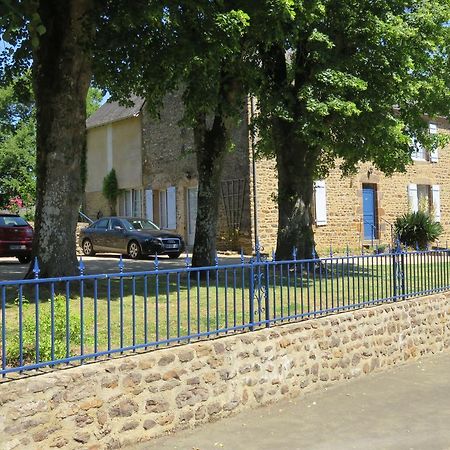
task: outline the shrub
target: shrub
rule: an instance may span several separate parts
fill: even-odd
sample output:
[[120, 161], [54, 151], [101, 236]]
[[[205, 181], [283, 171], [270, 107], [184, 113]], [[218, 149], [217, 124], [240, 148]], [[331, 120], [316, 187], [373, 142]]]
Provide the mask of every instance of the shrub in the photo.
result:
[[422, 250], [426, 249], [429, 243], [433, 242], [442, 234], [443, 230], [442, 225], [439, 223], [434, 221], [428, 212], [420, 210], [419, 211], [407, 213], [396, 219], [394, 226], [396, 235], [402, 244], [415, 248], [417, 246]]
[[[61, 359], [66, 357], [66, 301], [65, 296], [61, 295], [57, 295], [54, 299], [54, 359]], [[35, 305], [29, 304], [27, 300], [24, 300], [24, 308], [23, 331], [22, 335], [23, 343], [23, 356], [24, 362], [31, 362], [36, 360], [35, 336], [36, 326], [36, 321], [34, 312]], [[50, 302], [42, 303], [39, 311], [39, 347], [40, 361], [51, 361], [52, 357], [51, 322], [51, 306]], [[7, 356], [8, 364], [12, 365], [18, 363], [20, 354], [19, 338], [18, 333], [13, 336], [8, 344]], [[79, 317], [71, 314], [69, 317], [69, 322], [70, 344], [74, 346], [80, 344], [80, 322]]]
[[103, 189], [102, 191], [104, 196], [107, 200], [109, 204], [111, 216], [116, 216], [116, 207], [117, 199], [119, 195], [120, 191], [118, 185], [116, 173], [113, 168], [104, 178], [103, 183]]

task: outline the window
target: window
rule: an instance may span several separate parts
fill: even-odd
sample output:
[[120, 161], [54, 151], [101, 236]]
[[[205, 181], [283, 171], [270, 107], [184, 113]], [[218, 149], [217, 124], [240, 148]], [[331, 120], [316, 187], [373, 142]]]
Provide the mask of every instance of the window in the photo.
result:
[[95, 228], [98, 229], [102, 229], [106, 230], [108, 227], [108, 225], [109, 219], [101, 219], [96, 223]]
[[420, 210], [430, 212], [431, 210], [432, 205], [431, 192], [431, 186], [427, 185], [417, 185], [417, 189], [418, 209]]
[[410, 209], [413, 213], [419, 210], [423, 210], [433, 214], [436, 221], [440, 222], [441, 217], [440, 208], [440, 185], [435, 185], [408, 184], [408, 194]]
[[132, 217], [142, 217], [142, 190], [134, 189], [129, 190], [124, 190], [121, 194], [119, 198], [119, 214], [123, 216]]
[[0, 226], [10, 227], [15, 226], [28, 226], [28, 224], [25, 220], [18, 216], [6, 216], [1, 218], [0, 219]]
[[[412, 141], [413, 151], [411, 155], [413, 160], [419, 161], [423, 161], [438, 162], [438, 150], [437, 148], [429, 152], [415, 137]], [[429, 122], [429, 134], [437, 134], [437, 124]]]
[[117, 227], [121, 229], [125, 229], [124, 228], [120, 220], [118, 219], [111, 219], [110, 228], [113, 230]]

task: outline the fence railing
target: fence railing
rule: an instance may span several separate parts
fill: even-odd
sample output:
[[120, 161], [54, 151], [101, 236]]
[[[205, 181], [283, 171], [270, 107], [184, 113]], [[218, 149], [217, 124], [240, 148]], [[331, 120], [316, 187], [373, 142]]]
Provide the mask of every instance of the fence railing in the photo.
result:
[[421, 251], [404, 251], [399, 248], [388, 253], [337, 256], [300, 260], [294, 253], [291, 261], [277, 261], [274, 257], [265, 259], [259, 254], [248, 263], [243, 258], [236, 264], [196, 268], [190, 266], [190, 261], [186, 258], [185, 267], [161, 270], [158, 258], [154, 260], [152, 270], [141, 272], [125, 272], [122, 258], [116, 274], [85, 274], [84, 262], [80, 259], [80, 276], [39, 279], [39, 267], [35, 264], [35, 279], [0, 282], [1, 323], [1, 375], [52, 366], [107, 358], [119, 354], [250, 330], [285, 322], [326, 315], [384, 302], [388, 302], [446, 290], [450, 288], [450, 258], [448, 249]]

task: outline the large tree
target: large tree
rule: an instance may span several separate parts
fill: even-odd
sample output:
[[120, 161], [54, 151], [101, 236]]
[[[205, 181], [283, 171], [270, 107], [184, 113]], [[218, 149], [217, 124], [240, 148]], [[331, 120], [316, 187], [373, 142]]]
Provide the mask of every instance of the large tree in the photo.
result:
[[[430, 149], [439, 142], [428, 134], [424, 114], [449, 116], [450, 104], [449, 75], [449, 36], [450, 2], [446, 0], [346, 0], [276, 1], [268, 0], [249, 13], [257, 51], [254, 55], [254, 66], [259, 73], [253, 92], [258, 97], [259, 114], [256, 120], [260, 137], [259, 151], [276, 158], [278, 174], [278, 206], [279, 212], [277, 250], [277, 258], [289, 258], [295, 246], [300, 257], [310, 257], [314, 247], [311, 209], [314, 179], [326, 176], [337, 160], [345, 174], [354, 171], [359, 162], [369, 161], [387, 174], [404, 170], [411, 159], [411, 139], [415, 137]], [[272, 26], [265, 29], [272, 14]]]
[[31, 66], [36, 107], [36, 134], [37, 154], [36, 169], [37, 181], [35, 231], [33, 254], [38, 256], [41, 270], [41, 276], [57, 276], [75, 274], [77, 265], [75, 234], [79, 206], [81, 202], [81, 173], [80, 166], [85, 143], [86, 97], [92, 74], [90, 52], [95, 30], [94, 24], [98, 6], [93, 0], [43, 0], [16, 2], [7, 0], [1, 3], [0, 34], [14, 47], [8, 47], [2, 56], [2, 78], [6, 78]]
[[216, 251], [217, 222], [220, 190], [220, 178], [224, 157], [230, 144], [230, 132], [241, 114], [246, 92], [244, 88], [245, 78], [242, 61], [242, 37], [248, 25], [248, 15], [238, 8], [238, 1], [170, 1], [141, 0], [132, 3], [116, 1], [111, 3], [111, 11], [104, 16], [112, 15], [123, 18], [122, 23], [116, 23], [115, 27], [100, 27], [98, 37], [98, 51], [95, 56], [96, 72], [101, 85], [107, 86], [114, 99], [125, 101], [134, 93], [146, 98], [148, 105], [156, 114], [167, 92], [178, 90], [183, 91], [184, 125], [190, 126], [193, 130], [198, 173], [198, 205], [193, 260], [194, 267], [213, 264]]

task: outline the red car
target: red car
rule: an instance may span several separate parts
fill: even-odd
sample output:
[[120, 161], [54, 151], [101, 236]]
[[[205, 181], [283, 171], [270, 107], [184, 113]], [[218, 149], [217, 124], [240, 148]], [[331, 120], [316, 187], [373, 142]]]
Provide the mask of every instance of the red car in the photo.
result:
[[12, 214], [2, 214], [0, 216], [0, 256], [10, 256], [17, 257], [20, 263], [27, 263], [31, 260], [31, 256], [33, 236], [33, 228], [28, 223], [28, 222], [18, 215]]

